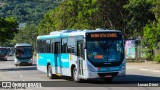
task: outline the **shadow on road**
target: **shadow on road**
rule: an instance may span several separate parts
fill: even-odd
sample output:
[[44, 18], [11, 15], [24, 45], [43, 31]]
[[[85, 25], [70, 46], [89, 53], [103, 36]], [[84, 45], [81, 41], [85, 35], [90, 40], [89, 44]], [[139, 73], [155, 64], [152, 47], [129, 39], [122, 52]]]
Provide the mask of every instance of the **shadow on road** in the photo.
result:
[[30, 66], [26, 67], [28, 66], [23, 67], [19, 66], [21, 67], [12, 68], [8, 68], [0, 69], [0, 71], [19, 71], [30, 70], [28, 71], [33, 70], [37, 70], [36, 66]]
[[13, 60], [6, 60], [9, 61], [15, 61]]
[[[136, 85], [135, 84], [137, 85], [139, 83], [159, 83], [160, 85], [160, 77], [145, 76], [139, 75], [127, 75], [124, 77], [115, 77], [111, 83], [107, 83], [107, 84], [111, 84], [116, 85], [114, 84], [118, 85], [122, 85], [123, 84], [127, 86], [127, 84], [131, 85], [130, 84]], [[94, 85], [92, 84], [96, 85], [103, 84], [101, 85], [106, 84], [102, 79], [90, 79], [88, 80], [83, 80], [79, 83], [84, 84], [89, 84], [89, 85], [91, 84]], [[62, 77], [62, 79], [69, 80], [67, 81], [72, 81], [70, 77]]]
[[36, 64], [32, 64], [32, 65], [25, 63], [21, 64], [20, 63], [19, 67], [28, 66], [36, 66]]
[[[117, 79], [116, 78], [110, 83], [106, 83], [102, 80], [83, 80], [83, 81], [79, 83], [75, 83], [74, 81], [71, 81], [71, 79], [66, 77], [62, 77], [62, 79], [66, 79], [68, 81], [49, 81], [45, 82], [42, 84], [43, 86], [52, 87], [136, 87], [140, 84], [149, 85], [149, 84], [151, 85], [160, 84], [160, 77], [143, 76], [139, 75], [126, 75], [128, 76]], [[138, 78], [143, 78], [141, 79]]]
[[3, 61], [1, 62], [6, 61], [15, 61], [13, 60], [8, 60], [0, 59], [0, 62]]

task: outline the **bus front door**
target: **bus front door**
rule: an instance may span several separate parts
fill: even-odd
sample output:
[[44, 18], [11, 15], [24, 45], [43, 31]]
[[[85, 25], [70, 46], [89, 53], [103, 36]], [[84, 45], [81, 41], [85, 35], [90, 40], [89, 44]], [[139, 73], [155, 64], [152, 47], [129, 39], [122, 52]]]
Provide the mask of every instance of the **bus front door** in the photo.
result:
[[84, 75], [83, 70], [84, 65], [83, 67], [84, 57], [84, 52], [83, 41], [81, 40], [77, 42], [77, 53], [78, 59], [77, 57], [78, 63], [78, 76], [83, 76]]

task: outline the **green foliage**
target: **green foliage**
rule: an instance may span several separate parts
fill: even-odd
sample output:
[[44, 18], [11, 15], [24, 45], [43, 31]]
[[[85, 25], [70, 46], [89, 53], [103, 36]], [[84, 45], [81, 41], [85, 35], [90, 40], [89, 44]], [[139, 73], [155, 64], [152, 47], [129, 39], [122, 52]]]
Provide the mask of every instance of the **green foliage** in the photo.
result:
[[145, 59], [148, 60], [152, 60], [153, 58], [153, 56], [152, 49], [146, 47], [146, 49], [145, 47], [143, 51], [145, 54]]
[[107, 28], [123, 30], [124, 26], [125, 28], [125, 23], [123, 20], [125, 17], [126, 16], [125, 11], [123, 7], [123, 5], [125, 5], [127, 0], [123, 1], [113, 0], [109, 1], [103, 0], [63, 0], [58, 7], [57, 7], [53, 10], [49, 11], [44, 17], [44, 18], [39, 25], [38, 31], [39, 35], [41, 35], [48, 34], [50, 31], [68, 29], [95, 29], [100, 27], [103, 28]]
[[18, 23], [34, 23], [38, 24], [43, 17], [44, 14], [49, 10], [54, 9], [55, 6], [57, 6], [58, 0], [4, 0], [0, 1], [0, 3], [3, 3], [2, 5], [0, 4], [0, 15], [2, 15], [2, 17], [8, 17], [15, 16], [18, 21]]
[[[146, 25], [143, 29], [143, 36], [142, 45], [146, 47], [151, 51], [156, 49], [158, 45], [158, 42], [160, 42], [160, 37], [159, 39], [160, 35], [160, 15], [159, 11], [160, 7], [160, 1], [158, 0], [149, 0], [152, 1], [152, 5], [153, 5], [150, 10], [151, 11], [154, 13], [156, 20], [153, 21], [153, 20], [149, 22], [150, 23]], [[148, 55], [152, 57], [150, 58], [156, 61], [159, 62], [160, 60], [159, 56], [156, 56], [156, 54], [154, 54], [151, 52], [147, 53], [150, 54]]]
[[[80, 0], [78, 6], [77, 18], [76, 16], [77, 20], [77, 21], [73, 26], [74, 28], [87, 29], [93, 29], [97, 28], [96, 25], [96, 24], [98, 21], [98, 19], [96, 17], [96, 13], [98, 10], [98, 5], [97, 7], [98, 0], [89, 0], [83, 1], [85, 0]], [[97, 22], [94, 21], [97, 20]]]
[[144, 27], [144, 37], [143, 35], [144, 41], [143, 39], [144, 44], [151, 48], [151, 50], [153, 46], [154, 48], [156, 44], [155, 41], [156, 43], [156, 38], [155, 34], [156, 32], [155, 27], [151, 26], [154, 24], [150, 25], [148, 25]]
[[126, 29], [128, 30], [127, 32], [128, 34], [133, 36], [134, 37], [141, 36], [142, 38], [143, 32], [143, 27], [150, 23], [150, 21], [152, 21], [156, 20], [155, 17], [156, 16], [152, 13], [151, 9], [152, 9], [154, 5], [153, 4], [153, 0], [129, 0], [129, 3], [124, 6], [124, 8], [128, 10], [129, 14], [128, 12], [128, 16], [126, 20], [127, 22]]
[[[158, 23], [155, 22], [151, 24], [147, 25], [144, 27], [144, 31], [142, 32], [144, 32], [143, 36], [142, 45], [148, 48], [150, 51], [156, 49], [158, 45], [157, 45], [159, 41], [160, 43], [160, 37], [159, 39], [160, 35], [160, 20], [158, 20]], [[148, 53], [150, 57], [151, 55], [152, 57], [150, 58], [154, 59], [152, 58], [154, 57], [152, 52]]]
[[15, 33], [17, 33], [18, 24], [16, 20], [12, 17], [6, 18], [1, 18], [0, 16], [0, 44], [4, 44], [3, 43], [12, 39], [13, 39]]
[[120, 0], [106, 0], [108, 1], [104, 0], [99, 0], [98, 3], [98, 10], [99, 8], [98, 13], [99, 18], [98, 16], [99, 19], [100, 17], [101, 23], [99, 24], [103, 25], [100, 27], [105, 28], [116, 29], [121, 30], [125, 33], [126, 32], [122, 30], [125, 30], [126, 25], [125, 18], [127, 17], [127, 13], [125, 9], [123, 7], [126, 3], [127, 5], [128, 0], [122, 0], [124, 1]]
[[11, 42], [15, 45], [17, 43], [29, 43], [33, 45], [35, 49], [36, 44], [37, 30], [37, 26], [36, 28], [35, 24], [31, 24], [29, 25], [30, 24], [26, 25], [27, 26], [23, 29], [19, 30], [19, 31]]
[[144, 32], [143, 39], [144, 37], [143, 41], [144, 45], [146, 45], [152, 49], [156, 48], [157, 44], [160, 40], [159, 36], [160, 38], [160, 21], [159, 19], [158, 23], [153, 23], [144, 27]]
[[154, 4], [154, 8], [153, 6], [152, 10], [154, 13], [157, 20], [160, 19], [160, 0], [155, 0], [153, 4]]
[[155, 58], [154, 56], [154, 61], [159, 62], [160, 62], [160, 56], [156, 56]]

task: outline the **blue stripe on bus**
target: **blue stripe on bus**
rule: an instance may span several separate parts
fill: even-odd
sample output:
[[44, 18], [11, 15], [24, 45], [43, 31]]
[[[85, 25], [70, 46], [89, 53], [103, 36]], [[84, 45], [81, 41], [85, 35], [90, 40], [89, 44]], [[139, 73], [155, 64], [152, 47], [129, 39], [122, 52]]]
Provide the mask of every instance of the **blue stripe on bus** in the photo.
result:
[[61, 54], [62, 67], [65, 68], [69, 68], [70, 57], [69, 56], [71, 55], [67, 54]]
[[47, 35], [45, 36], [38, 36], [37, 39], [42, 39], [43, 41], [43, 39], [56, 38], [61, 37], [59, 36]]
[[122, 63], [120, 66], [110, 67], [100, 67], [100, 71], [99, 69], [98, 72], [107, 72], [120, 71], [122, 67]]
[[45, 53], [44, 55], [44, 53], [40, 53], [38, 57], [38, 65], [45, 66], [47, 66], [47, 63], [50, 63], [51, 65], [55, 65], [53, 61], [54, 59], [54, 54]]
[[61, 38], [70, 36], [70, 34], [66, 33], [65, 34], [55, 35], [48, 35], [42, 36], [38, 36], [37, 39], [43, 39], [41, 40], [46, 39], [53, 38], [51, 39], [57, 38]]
[[[38, 57], [38, 65], [45, 66], [47, 66], [47, 63], [49, 63], [54, 67], [56, 66], [59, 67], [63, 68], [61, 67], [65, 68], [69, 68], [69, 60], [70, 62], [69, 57], [71, 55], [67, 54], [57, 54], [59, 55], [53, 54], [48, 54], [50, 53], [46, 54], [48, 53], [43, 54], [45, 53], [40, 53]], [[55, 61], [56, 60], [58, 61]]]

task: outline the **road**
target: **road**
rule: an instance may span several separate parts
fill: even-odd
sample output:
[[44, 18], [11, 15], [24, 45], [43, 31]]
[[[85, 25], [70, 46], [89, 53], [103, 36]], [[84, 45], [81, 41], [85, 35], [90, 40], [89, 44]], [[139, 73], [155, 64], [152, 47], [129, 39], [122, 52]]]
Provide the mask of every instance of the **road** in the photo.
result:
[[[54, 86], [55, 89], [56, 88], [62, 90], [67, 89], [71, 89], [71, 87], [73, 87], [77, 89], [75, 90], [79, 90], [83, 88], [86, 89], [89, 87], [91, 88], [91, 86], [93, 90], [105, 90], [103, 89], [110, 90], [114, 90], [120, 88], [118, 87], [123, 87], [124, 90], [129, 90], [128, 87], [136, 87], [132, 89], [135, 90], [146, 90], [144, 89], [150, 90], [152, 89], [157, 90], [160, 86], [160, 73], [156, 73], [145, 71], [135, 70], [131, 69], [127, 69], [127, 75], [124, 77], [116, 77], [114, 78], [112, 83], [108, 84], [107, 84], [102, 81], [98, 80], [91, 80], [85, 81], [81, 83], [76, 83], [70, 80], [69, 78], [65, 77], [54, 79], [48, 79], [45, 73], [42, 72], [37, 70], [35, 64], [32, 66], [20, 66], [16, 67], [14, 64], [13, 57], [11, 57], [10, 60], [6, 61], [0, 61], [0, 81], [20, 81], [31, 82], [29, 81], [41, 82], [42, 84], [42, 86], [47, 86], [46, 84], [47, 83], [42, 81], [47, 81], [48, 86]], [[148, 84], [155, 85], [157, 84], [157, 82], [159, 87], [141, 87], [135, 88], [139, 85], [144, 85]], [[45, 88], [46, 90], [50, 89], [54, 88], [53, 87], [46, 87], [48, 88], [43, 87], [38, 89], [42, 90]], [[31, 90], [33, 89], [35, 88], [31, 88]], [[131, 88], [130, 90], [132, 90]]]

